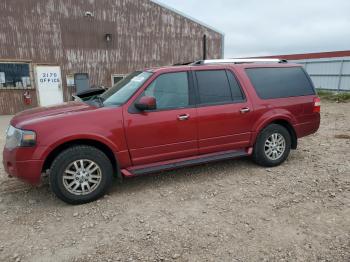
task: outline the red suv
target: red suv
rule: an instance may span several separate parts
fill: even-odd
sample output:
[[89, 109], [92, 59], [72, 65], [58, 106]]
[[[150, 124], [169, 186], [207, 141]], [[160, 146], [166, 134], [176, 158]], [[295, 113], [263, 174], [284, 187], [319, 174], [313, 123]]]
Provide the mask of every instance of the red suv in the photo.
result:
[[13, 118], [7, 131], [7, 139], [3, 154], [3, 162], [6, 172], [11, 176], [15, 176], [37, 185], [43, 173], [49, 174], [49, 179], [52, 190], [59, 198], [68, 203], [79, 204], [95, 200], [105, 193], [112, 182], [113, 177], [132, 177], [180, 167], [239, 157], [250, 156], [259, 165], [272, 167], [281, 164], [288, 156], [291, 149], [297, 149], [297, 139], [316, 132], [320, 124], [320, 101], [309, 77], [300, 65], [268, 60], [205, 60], [190, 65], [165, 67], [134, 72], [94, 100], [82, 102], [71, 102], [56, 106], [33, 109], [20, 113]]

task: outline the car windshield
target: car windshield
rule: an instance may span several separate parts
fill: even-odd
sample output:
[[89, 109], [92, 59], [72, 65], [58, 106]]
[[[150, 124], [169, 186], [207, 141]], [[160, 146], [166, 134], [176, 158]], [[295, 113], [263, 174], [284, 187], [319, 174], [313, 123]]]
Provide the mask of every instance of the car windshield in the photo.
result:
[[115, 106], [124, 104], [149, 78], [152, 74], [152, 72], [148, 72], [136, 71], [126, 77], [100, 96], [104, 106]]

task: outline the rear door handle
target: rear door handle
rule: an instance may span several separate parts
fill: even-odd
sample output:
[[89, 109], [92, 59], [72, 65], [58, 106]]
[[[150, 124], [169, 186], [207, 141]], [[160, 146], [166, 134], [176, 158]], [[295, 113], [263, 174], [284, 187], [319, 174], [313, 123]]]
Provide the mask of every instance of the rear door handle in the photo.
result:
[[190, 116], [189, 114], [182, 114], [184, 115], [179, 115], [178, 118], [178, 120], [183, 121], [187, 120], [191, 117]]
[[250, 112], [250, 108], [246, 107], [244, 109], [243, 107], [240, 111], [241, 114], [249, 113]]

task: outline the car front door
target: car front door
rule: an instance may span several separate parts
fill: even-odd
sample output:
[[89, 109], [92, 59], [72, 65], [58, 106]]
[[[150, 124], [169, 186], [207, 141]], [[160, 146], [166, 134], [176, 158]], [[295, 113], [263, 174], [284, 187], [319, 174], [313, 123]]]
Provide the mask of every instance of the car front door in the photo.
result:
[[[197, 141], [197, 127], [196, 123], [197, 113], [194, 104], [193, 85], [188, 72], [172, 72], [160, 74], [143, 92], [139, 97], [135, 99], [130, 107], [124, 109], [124, 114], [126, 137], [133, 165], [142, 165], [193, 156], [198, 154]], [[136, 110], [135, 103], [143, 96], [150, 96], [156, 98], [157, 110], [145, 111]]]
[[233, 72], [229, 69], [217, 69], [213, 70], [203, 69], [195, 69], [194, 76], [197, 92], [198, 134], [199, 154], [203, 154], [210, 153], [241, 149], [248, 147], [250, 143], [252, 127], [252, 105], [247, 99], [240, 85]]

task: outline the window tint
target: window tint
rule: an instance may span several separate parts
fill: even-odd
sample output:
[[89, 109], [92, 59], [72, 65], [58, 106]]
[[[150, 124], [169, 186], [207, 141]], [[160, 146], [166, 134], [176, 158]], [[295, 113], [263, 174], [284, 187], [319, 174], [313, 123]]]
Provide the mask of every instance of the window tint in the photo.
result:
[[196, 71], [196, 76], [198, 84], [200, 104], [213, 104], [227, 102], [232, 102], [232, 96], [227, 76], [225, 70], [213, 70], [211, 71]]
[[288, 97], [299, 96], [311, 95], [315, 93], [310, 81], [305, 72], [301, 68], [297, 67], [292, 67], [288, 68], [255, 68], [245, 69], [259, 97], [263, 99], [280, 98]]
[[169, 73], [161, 75], [150, 84], [144, 92], [143, 95], [155, 97], [157, 102], [157, 109], [181, 108], [189, 106], [189, 92], [188, 77], [187, 72], [180, 72], [178, 73]]
[[104, 105], [107, 106], [120, 105], [126, 102], [151, 76], [153, 74], [150, 72], [142, 72], [136, 71], [126, 77], [100, 96], [104, 101]]
[[245, 96], [243, 95], [243, 91], [242, 91], [240, 86], [238, 82], [232, 72], [226, 70], [228, 78], [231, 86], [232, 96], [234, 101], [241, 101], [245, 100]]

